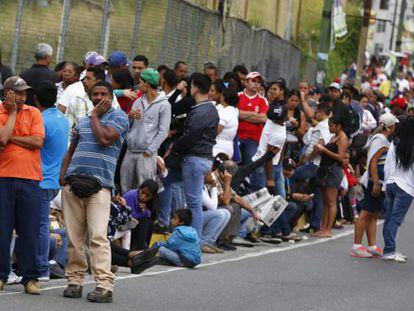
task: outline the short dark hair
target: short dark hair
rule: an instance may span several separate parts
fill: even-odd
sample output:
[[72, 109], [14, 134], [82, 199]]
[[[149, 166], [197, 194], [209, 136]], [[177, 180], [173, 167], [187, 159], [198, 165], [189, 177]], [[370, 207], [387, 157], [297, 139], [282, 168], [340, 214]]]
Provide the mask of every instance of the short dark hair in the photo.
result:
[[94, 86], [92, 88], [92, 90], [96, 88], [97, 87], [106, 87], [111, 95], [112, 97], [113, 95], [113, 89], [112, 85], [108, 82], [103, 80], [98, 81], [95, 85], [94, 83]]
[[191, 210], [181, 208], [183, 209], [177, 209], [175, 212], [175, 214], [182, 223], [186, 226], [190, 226], [192, 222], [192, 214]]
[[131, 89], [134, 85], [134, 79], [131, 74], [131, 73], [128, 69], [124, 68], [120, 68], [112, 71], [112, 78], [115, 82], [119, 84], [121, 89]]
[[149, 61], [147, 57], [143, 55], [136, 55], [133, 59], [133, 61], [139, 61], [143, 62], [146, 67], [148, 67], [149, 63]]
[[301, 94], [299, 90], [297, 89], [293, 89], [289, 92], [288, 97], [288, 99], [293, 96], [299, 97], [299, 99], [301, 98]]
[[99, 67], [94, 66], [87, 69], [87, 72], [92, 72], [96, 80], [100, 80], [104, 81], [106, 78], [105, 70]]
[[211, 86], [211, 81], [209, 77], [207, 75], [199, 73], [196, 73], [192, 75], [192, 84], [199, 89], [200, 93], [203, 94], [208, 94], [209, 91]]
[[222, 94], [226, 103], [231, 106], [235, 107], [237, 106], [239, 102], [239, 98], [237, 90], [234, 87], [230, 86], [228, 87], [223, 89]]
[[59, 72], [59, 71], [63, 70], [64, 66], [68, 63], [67, 61], [63, 61], [59, 63], [55, 66], [54, 70], [55, 72]]
[[57, 98], [57, 88], [54, 82], [48, 80], [44, 80], [39, 83], [39, 84], [36, 90], [36, 97], [38, 101], [40, 106], [47, 108], [50, 108], [54, 106], [56, 102]]
[[163, 78], [168, 85], [169, 86], [173, 88], [174, 87], [178, 84], [178, 79], [176, 74], [174, 70], [167, 68], [167, 70], [166, 68], [162, 74]]
[[183, 61], [178, 61], [175, 63], [174, 70], [177, 70], [180, 65], [188, 65]]
[[158, 72], [161, 73], [161, 71], [166, 71], [164, 70], [170, 69], [166, 64], [162, 64], [158, 66], [157, 69]]
[[216, 74], [218, 73], [218, 69], [216, 65], [214, 63], [210, 62], [209, 62], [205, 64], [204, 67], [205, 72], [207, 69], [211, 69], [215, 70]]
[[322, 112], [326, 115], [329, 115], [331, 111], [331, 108], [328, 102], [321, 102], [317, 107], [317, 111], [321, 111]]
[[235, 73], [240, 73], [246, 75], [248, 74], [248, 71], [244, 64], [239, 64], [234, 67], [232, 71]]
[[337, 125], [341, 125], [342, 129], [344, 126], [344, 122], [343, 117], [339, 116], [333, 116], [329, 118], [329, 123]]

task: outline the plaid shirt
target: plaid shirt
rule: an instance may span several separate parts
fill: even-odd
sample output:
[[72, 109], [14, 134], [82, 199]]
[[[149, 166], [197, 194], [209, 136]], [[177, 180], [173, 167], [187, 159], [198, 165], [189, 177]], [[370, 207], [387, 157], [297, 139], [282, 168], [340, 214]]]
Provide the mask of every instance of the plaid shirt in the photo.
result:
[[[66, 117], [68, 118], [69, 122], [71, 128], [79, 124], [79, 122], [82, 118], [91, 113], [94, 107], [92, 102], [85, 91], [82, 95], [78, 95], [74, 96], [66, 110]], [[119, 109], [120, 107], [118, 102], [116, 96], [113, 97], [112, 108]]]

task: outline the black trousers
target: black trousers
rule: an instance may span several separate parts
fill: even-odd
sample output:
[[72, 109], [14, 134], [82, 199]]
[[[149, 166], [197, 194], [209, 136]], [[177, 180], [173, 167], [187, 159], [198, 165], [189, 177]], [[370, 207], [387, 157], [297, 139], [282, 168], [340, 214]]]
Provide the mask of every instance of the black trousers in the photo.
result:
[[140, 218], [138, 219], [139, 223], [135, 228], [131, 230], [131, 247], [130, 245], [131, 250], [141, 250], [148, 249], [151, 240], [152, 234], [152, 225], [153, 227], [152, 220], [149, 218]]

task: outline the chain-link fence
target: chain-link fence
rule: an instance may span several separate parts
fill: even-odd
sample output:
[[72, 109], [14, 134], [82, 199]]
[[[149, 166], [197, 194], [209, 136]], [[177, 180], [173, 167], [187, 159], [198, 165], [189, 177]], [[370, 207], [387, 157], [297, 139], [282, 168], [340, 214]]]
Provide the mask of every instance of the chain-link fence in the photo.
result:
[[137, 54], [144, 54], [150, 59], [151, 65], [166, 64], [172, 67], [177, 60], [184, 60], [189, 66], [189, 71], [202, 70], [204, 62], [211, 61], [216, 62], [221, 74], [232, 69], [235, 64], [245, 64], [248, 69], [260, 71], [269, 81], [283, 76], [291, 87], [298, 81], [302, 66], [301, 77], [313, 82], [316, 70], [316, 65], [314, 59], [306, 59], [306, 66], [301, 65], [301, 52], [297, 47], [266, 30], [253, 28], [242, 20], [221, 16], [217, 13], [190, 4], [183, 0], [0, 0], [0, 46], [3, 64], [9, 63], [17, 73], [33, 64], [34, 48], [38, 42], [47, 42], [55, 48], [55, 63], [65, 60], [81, 62], [85, 51], [96, 50], [106, 56], [113, 50], [121, 50], [132, 57]]

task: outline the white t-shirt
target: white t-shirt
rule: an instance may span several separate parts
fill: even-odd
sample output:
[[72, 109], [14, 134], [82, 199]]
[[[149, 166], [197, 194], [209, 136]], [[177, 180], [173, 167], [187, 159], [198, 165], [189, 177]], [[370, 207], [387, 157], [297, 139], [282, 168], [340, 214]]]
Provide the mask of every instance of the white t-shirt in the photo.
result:
[[252, 157], [252, 161], [255, 161], [263, 157], [266, 152], [269, 145], [276, 147], [280, 150], [277, 154], [273, 159], [273, 165], [278, 165], [280, 160], [282, 150], [287, 138], [286, 129], [286, 125], [280, 125], [270, 120], [267, 120], [263, 129], [256, 154]]
[[216, 105], [219, 117], [219, 125], [224, 127], [222, 131], [217, 135], [216, 139], [216, 143], [213, 149], [213, 155], [215, 156], [219, 153], [225, 153], [231, 158], [233, 157], [234, 149], [234, 139], [237, 133], [239, 123], [238, 118], [239, 114], [238, 109], [232, 106], [228, 106], [224, 108], [222, 105]]
[[408, 80], [404, 79], [398, 79], [397, 77], [396, 81], [398, 86], [398, 91], [400, 92], [404, 92], [405, 90], [409, 90], [410, 87], [409, 84]]
[[384, 168], [384, 184], [390, 184], [395, 183], [403, 190], [411, 196], [414, 197], [414, 165], [411, 166], [408, 171], [404, 171], [401, 167], [397, 165], [396, 158], [395, 148], [394, 143], [391, 143], [390, 147], [388, 151]]
[[71, 103], [75, 96], [82, 97], [86, 93], [82, 82], [78, 81], [68, 86], [63, 92], [57, 102], [57, 104], [59, 104], [67, 108]]

